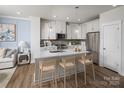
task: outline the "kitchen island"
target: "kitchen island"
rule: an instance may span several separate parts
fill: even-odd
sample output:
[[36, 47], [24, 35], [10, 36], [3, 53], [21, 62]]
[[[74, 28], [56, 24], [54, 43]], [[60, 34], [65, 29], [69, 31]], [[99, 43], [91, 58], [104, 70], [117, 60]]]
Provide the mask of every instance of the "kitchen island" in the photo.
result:
[[[84, 54], [89, 53], [91, 52], [87, 51], [80, 51], [76, 52], [71, 50], [63, 50], [61, 51], [45, 51], [41, 52], [40, 57], [35, 58], [35, 82], [38, 82], [40, 79], [40, 73], [41, 75], [40, 71], [40, 67], [39, 69], [40, 62], [46, 59], [49, 60], [52, 58], [57, 58], [57, 59], [67, 56], [75, 56], [76, 57], [77, 56], [86, 53]], [[82, 67], [78, 67], [77, 65], [77, 69], [79, 68], [83, 68]], [[61, 76], [63, 76], [63, 73], [61, 73]], [[58, 70], [60, 70], [59, 67]], [[51, 79], [46, 79], [49, 80]], [[79, 66], [81, 66], [80, 64]]]

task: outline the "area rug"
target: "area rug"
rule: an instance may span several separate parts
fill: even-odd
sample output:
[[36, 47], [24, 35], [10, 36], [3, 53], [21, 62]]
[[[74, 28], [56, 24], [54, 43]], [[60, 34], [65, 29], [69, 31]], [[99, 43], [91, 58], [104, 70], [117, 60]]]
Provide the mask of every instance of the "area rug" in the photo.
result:
[[0, 70], [0, 88], [5, 88], [6, 87], [8, 83], [15, 71], [16, 67], [8, 69]]

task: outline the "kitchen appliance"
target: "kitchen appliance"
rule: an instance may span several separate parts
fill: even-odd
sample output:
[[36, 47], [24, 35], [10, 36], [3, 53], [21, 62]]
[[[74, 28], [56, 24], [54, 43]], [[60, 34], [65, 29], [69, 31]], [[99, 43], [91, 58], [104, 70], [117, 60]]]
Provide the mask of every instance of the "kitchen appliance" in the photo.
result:
[[66, 35], [61, 33], [57, 33], [56, 35], [56, 39], [61, 40], [61, 39], [65, 39], [66, 37]]
[[86, 48], [88, 51], [92, 51], [94, 55], [94, 63], [99, 64], [99, 54], [100, 40], [100, 33], [98, 32], [90, 32], [88, 33], [87, 34], [86, 47]]

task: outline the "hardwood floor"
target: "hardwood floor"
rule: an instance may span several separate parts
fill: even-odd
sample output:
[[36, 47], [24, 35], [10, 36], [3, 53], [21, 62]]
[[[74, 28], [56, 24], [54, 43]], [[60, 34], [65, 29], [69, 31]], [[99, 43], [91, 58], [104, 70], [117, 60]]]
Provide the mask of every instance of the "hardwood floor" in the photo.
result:
[[[95, 69], [96, 79], [94, 82], [92, 75], [90, 68], [92, 67], [87, 67], [87, 83], [85, 86], [84, 82], [83, 73], [78, 73], [78, 88], [105, 88], [118, 87], [116, 88], [120, 87], [123, 88], [124, 86], [124, 77], [118, 75], [117, 73], [105, 68], [97, 66], [98, 65], [95, 65]], [[33, 81], [34, 77], [33, 79], [34, 71], [34, 64], [27, 64], [29, 65], [24, 65], [17, 67], [17, 68], [14, 74], [9, 82], [7, 86], [7, 88], [29, 88], [33, 87], [32, 88], [38, 87], [40, 86], [34, 85]], [[67, 87], [70, 88], [75, 88], [75, 85], [74, 81], [75, 83], [74, 75], [67, 77]], [[43, 84], [43, 87], [48, 88], [54, 87], [52, 82], [50, 81], [51, 82], [47, 82]], [[58, 80], [57, 84], [59, 88], [62, 88], [63, 86], [63, 78], [62, 78]]]

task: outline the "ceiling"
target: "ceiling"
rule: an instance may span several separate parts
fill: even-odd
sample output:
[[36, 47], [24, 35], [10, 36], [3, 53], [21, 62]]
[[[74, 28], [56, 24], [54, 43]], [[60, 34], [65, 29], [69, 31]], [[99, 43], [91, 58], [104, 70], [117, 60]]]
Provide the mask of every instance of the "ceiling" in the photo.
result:
[[[77, 22], [75, 23], [84, 22], [98, 17], [100, 13], [107, 11], [113, 8], [115, 8], [111, 5], [78, 5], [79, 8], [78, 9], [74, 8], [77, 6], [75, 5], [0, 5], [0, 15], [3, 16], [8, 16], [19, 17], [28, 18], [29, 16], [33, 16], [40, 17], [46, 19], [55, 20], [59, 20], [71, 22]], [[66, 18], [69, 17], [69, 19]], [[55, 16], [57, 17], [52, 17]], [[17, 13], [18, 11], [18, 15]], [[78, 20], [79, 19], [81, 20]]]

